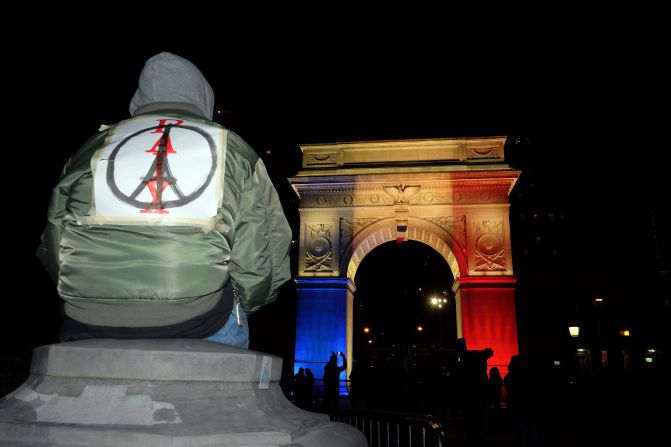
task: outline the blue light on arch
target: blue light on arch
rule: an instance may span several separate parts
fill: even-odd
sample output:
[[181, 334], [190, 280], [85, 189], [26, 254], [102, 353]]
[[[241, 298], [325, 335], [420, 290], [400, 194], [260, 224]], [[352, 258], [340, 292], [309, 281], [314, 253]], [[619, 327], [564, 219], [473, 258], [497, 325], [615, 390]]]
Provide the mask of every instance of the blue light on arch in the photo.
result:
[[296, 323], [296, 339], [294, 369], [294, 375], [299, 367], [310, 368], [316, 378], [320, 378], [323, 374], [323, 368], [329, 359], [331, 352], [346, 352], [347, 334], [347, 290], [350, 279], [344, 278], [301, 278], [296, 280], [298, 287], [298, 297]]

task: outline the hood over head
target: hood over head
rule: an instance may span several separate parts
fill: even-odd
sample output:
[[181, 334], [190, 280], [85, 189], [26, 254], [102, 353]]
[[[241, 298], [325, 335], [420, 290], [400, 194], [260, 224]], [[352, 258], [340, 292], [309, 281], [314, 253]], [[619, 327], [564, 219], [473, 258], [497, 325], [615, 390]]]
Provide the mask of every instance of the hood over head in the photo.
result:
[[162, 52], [148, 59], [144, 66], [139, 78], [138, 88], [131, 101], [129, 108], [130, 113], [133, 117], [139, 108], [148, 104], [159, 102], [187, 103], [195, 107], [205, 118], [212, 119], [214, 104], [214, 94], [212, 88], [198, 68], [191, 62], [181, 57], [168, 52]]

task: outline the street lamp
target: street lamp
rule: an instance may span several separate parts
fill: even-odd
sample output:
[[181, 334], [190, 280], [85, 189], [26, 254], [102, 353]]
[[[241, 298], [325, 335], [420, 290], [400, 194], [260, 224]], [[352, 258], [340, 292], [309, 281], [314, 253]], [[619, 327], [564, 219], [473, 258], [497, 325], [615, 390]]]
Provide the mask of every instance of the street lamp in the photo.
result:
[[432, 307], [436, 308], [441, 309], [445, 306], [446, 306], [448, 301], [447, 298], [432, 297], [429, 302]]
[[[447, 308], [448, 304], [448, 299], [446, 296], [446, 291], [441, 294], [435, 295], [429, 298], [429, 305], [437, 311], [441, 311], [444, 307]], [[439, 343], [442, 348], [443, 345], [443, 324], [441, 316], [445, 315], [441, 312], [439, 319], [438, 317], [439, 339]]]
[[569, 328], [568, 328], [570, 336], [574, 338], [578, 337], [580, 333], [580, 327], [578, 326], [569, 326]]

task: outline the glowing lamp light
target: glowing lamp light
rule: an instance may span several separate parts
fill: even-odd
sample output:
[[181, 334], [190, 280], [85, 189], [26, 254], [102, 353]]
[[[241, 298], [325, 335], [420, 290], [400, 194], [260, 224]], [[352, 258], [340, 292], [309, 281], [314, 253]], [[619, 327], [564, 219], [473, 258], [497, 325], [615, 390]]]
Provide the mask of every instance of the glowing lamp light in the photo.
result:
[[630, 336], [630, 331], [626, 329], [625, 330], [621, 330], [620, 333], [621, 336], [628, 337]]
[[653, 363], [653, 358], [651, 357], [645, 357], [645, 363]]
[[447, 298], [444, 298], [432, 297], [429, 302], [434, 307], [438, 307], [436, 308], [442, 309], [443, 306], [447, 304], [448, 301]]
[[368, 333], [370, 332], [370, 328], [366, 327], [363, 328], [364, 333]]
[[369, 339], [368, 342], [368, 344], [372, 344], [373, 343], [372, 340]]
[[574, 337], [578, 337], [580, 333], [580, 327], [578, 326], [571, 326], [568, 328], [570, 336], [576, 338]]
[[417, 330], [418, 332], [422, 332], [423, 330], [423, 326], [417, 326]]
[[555, 366], [560, 366], [561, 364], [560, 360], [555, 360], [553, 361], [554, 365]]

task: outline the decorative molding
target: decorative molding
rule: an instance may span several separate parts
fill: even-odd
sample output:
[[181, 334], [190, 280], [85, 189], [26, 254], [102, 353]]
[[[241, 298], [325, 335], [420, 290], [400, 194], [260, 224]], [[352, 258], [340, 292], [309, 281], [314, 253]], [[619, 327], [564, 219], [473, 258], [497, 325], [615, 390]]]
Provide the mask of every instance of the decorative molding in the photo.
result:
[[467, 160], [480, 159], [496, 159], [500, 158], [498, 148], [497, 146], [484, 146], [480, 147], [467, 147]]
[[397, 203], [395, 206], [396, 233], [396, 238], [397, 242], [401, 242], [405, 240], [407, 236], [408, 224], [409, 212], [409, 208], [407, 204]]
[[314, 153], [306, 154], [305, 158], [305, 162], [306, 166], [318, 166], [337, 165], [337, 152], [332, 152], [330, 153]]
[[318, 194], [311, 193], [302, 195], [301, 200], [301, 206], [304, 208], [319, 208], [342, 207], [373, 206], [385, 206], [394, 204], [391, 198], [385, 195], [376, 194], [356, 193], [352, 191], [347, 193], [339, 192], [335, 193], [333, 192]]
[[306, 235], [310, 238], [306, 242], [305, 255], [305, 272], [333, 272], [333, 244], [331, 238], [331, 233], [332, 225], [328, 224], [317, 224], [313, 225], [307, 225]]
[[503, 219], [481, 219], [475, 225], [474, 255], [475, 267], [475, 271], [506, 271], [504, 254], [505, 248], [505, 243], [503, 225]]
[[[357, 269], [365, 256], [376, 247], [384, 243], [396, 239], [394, 228], [382, 228], [370, 235], [364, 240], [360, 242], [353, 252], [351, 257], [347, 266], [347, 276], [353, 280], [356, 274]], [[419, 241], [435, 249], [447, 262], [455, 278], [460, 276], [459, 264], [455, 256], [445, 241], [444, 241], [434, 233], [425, 229], [413, 225], [408, 228], [408, 239]]]
[[354, 236], [360, 232], [363, 228], [379, 220], [379, 217], [367, 218], [340, 218], [340, 255], [344, 252]]
[[466, 233], [465, 218], [464, 214], [459, 216], [447, 216], [427, 217], [423, 217], [423, 219], [430, 221], [444, 229], [454, 239], [459, 243], [461, 247], [465, 247]]
[[353, 280], [354, 280], [356, 271], [359, 265], [365, 256], [376, 247], [381, 244], [395, 239], [395, 230], [391, 228], [383, 228], [369, 236], [357, 246], [355, 251], [353, 252], [347, 268], [347, 276]]
[[313, 184], [303, 183], [295, 187], [301, 199], [301, 208], [369, 207], [380, 206], [388, 206], [398, 204], [423, 205], [468, 204], [491, 203], [508, 203], [508, 194], [510, 187], [510, 182], [493, 180], [485, 181], [448, 181], [422, 180], [412, 184], [402, 183], [389, 185], [381, 182], [342, 183], [327, 185], [320, 183]]
[[434, 233], [418, 226], [411, 226], [408, 230], [408, 239], [412, 240], [419, 241], [433, 248], [445, 259], [449, 266], [455, 279], [460, 275], [459, 264], [454, 254], [447, 244], [447, 243]]
[[412, 197], [420, 191], [422, 185], [403, 185], [399, 184], [399, 185], [384, 186], [383, 189], [385, 193], [392, 197], [394, 204], [405, 204], [409, 203], [411, 197]]

